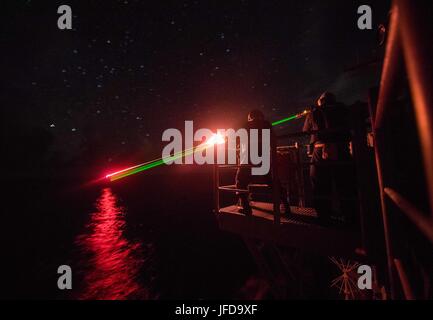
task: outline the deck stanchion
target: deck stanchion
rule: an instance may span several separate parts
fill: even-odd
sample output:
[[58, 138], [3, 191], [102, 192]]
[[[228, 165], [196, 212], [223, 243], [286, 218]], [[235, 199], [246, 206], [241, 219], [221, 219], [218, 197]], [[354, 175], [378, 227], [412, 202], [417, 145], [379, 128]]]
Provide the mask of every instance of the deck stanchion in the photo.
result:
[[217, 145], [215, 145], [214, 148], [214, 166], [213, 170], [214, 180], [214, 198], [215, 203], [214, 205], [215, 209], [215, 214], [218, 214], [220, 209], [219, 200], [219, 171], [217, 157]]

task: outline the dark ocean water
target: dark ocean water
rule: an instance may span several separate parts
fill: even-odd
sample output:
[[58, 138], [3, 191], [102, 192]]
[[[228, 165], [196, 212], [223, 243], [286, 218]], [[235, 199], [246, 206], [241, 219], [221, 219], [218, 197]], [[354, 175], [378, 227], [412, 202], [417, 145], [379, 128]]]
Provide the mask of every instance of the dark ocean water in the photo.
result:
[[[95, 182], [92, 176], [63, 179], [39, 179], [33, 178], [7, 179], [8, 188], [4, 193], [2, 244], [2, 298], [61, 299], [188, 299], [241, 298], [245, 286], [256, 273], [256, 268], [243, 242], [236, 236], [220, 231], [213, 213], [212, 168], [173, 167], [137, 175], [112, 184]], [[73, 289], [62, 291], [57, 288], [57, 268], [64, 264], [72, 266]]]

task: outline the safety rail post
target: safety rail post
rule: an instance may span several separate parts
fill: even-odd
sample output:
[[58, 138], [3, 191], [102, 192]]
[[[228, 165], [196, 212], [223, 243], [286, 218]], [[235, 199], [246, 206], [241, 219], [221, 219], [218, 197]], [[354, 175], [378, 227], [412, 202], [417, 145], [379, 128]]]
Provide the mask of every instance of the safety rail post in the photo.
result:
[[353, 111], [355, 115], [351, 118], [358, 120], [353, 120], [351, 124], [353, 129], [352, 136], [352, 149], [354, 166], [356, 171], [356, 179], [357, 183], [356, 187], [359, 212], [359, 220], [361, 232], [361, 242], [362, 248], [367, 250], [369, 246], [367, 242], [367, 236], [366, 227], [368, 224], [367, 210], [366, 206], [368, 201], [368, 196], [364, 187], [362, 188], [359, 186], [365, 186], [368, 182], [365, 180], [369, 178], [368, 172], [365, 167], [365, 163], [368, 161], [367, 154], [367, 147], [365, 142], [366, 132], [365, 124], [360, 116], [360, 112], [359, 107]]
[[275, 224], [279, 225], [281, 221], [280, 207], [281, 197], [280, 182], [278, 176], [278, 171], [276, 157], [277, 157], [277, 153], [276, 148], [272, 148], [271, 160], [272, 176], [273, 201], [273, 205], [274, 221]]
[[412, 288], [408, 279], [407, 274], [404, 267], [403, 266], [402, 262], [398, 259], [394, 259], [395, 266], [397, 270], [397, 271], [403, 291], [406, 300], [415, 300], [415, 296], [413, 292]]
[[394, 265], [393, 261], [394, 257], [394, 252], [392, 244], [391, 235], [391, 229], [390, 225], [387, 200], [384, 193], [384, 189], [385, 185], [384, 180], [384, 164], [383, 157], [384, 159], [383, 151], [385, 142], [384, 141], [384, 132], [379, 128], [375, 128], [373, 125], [374, 144], [375, 160], [376, 164], [380, 198], [382, 218], [385, 244], [387, 259], [387, 270], [389, 285], [390, 287], [391, 299], [395, 299], [394, 271]]
[[297, 151], [296, 156], [296, 160], [298, 165], [297, 172], [299, 179], [299, 185], [298, 189], [299, 197], [298, 206], [303, 207], [307, 206], [306, 205], [306, 197], [305, 186], [304, 169], [301, 163], [301, 147], [300, 149], [298, 143], [296, 143], [296, 147]]
[[214, 166], [213, 170], [214, 182], [214, 206], [215, 214], [219, 214], [220, 210], [220, 206], [219, 201], [220, 201], [219, 196], [219, 191], [220, 193], [219, 186], [219, 170], [217, 158], [217, 145], [215, 145], [214, 148]]

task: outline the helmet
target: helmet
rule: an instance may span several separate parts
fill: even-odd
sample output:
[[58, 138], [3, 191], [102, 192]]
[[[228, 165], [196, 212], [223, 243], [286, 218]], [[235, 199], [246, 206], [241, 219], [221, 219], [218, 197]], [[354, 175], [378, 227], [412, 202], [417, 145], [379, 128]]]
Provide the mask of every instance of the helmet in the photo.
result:
[[262, 120], [264, 119], [264, 115], [260, 110], [256, 109], [253, 109], [248, 115], [248, 121], [258, 120]]
[[320, 106], [332, 104], [335, 104], [336, 102], [336, 97], [333, 93], [329, 92], [324, 92], [319, 98], [317, 101], [317, 105]]

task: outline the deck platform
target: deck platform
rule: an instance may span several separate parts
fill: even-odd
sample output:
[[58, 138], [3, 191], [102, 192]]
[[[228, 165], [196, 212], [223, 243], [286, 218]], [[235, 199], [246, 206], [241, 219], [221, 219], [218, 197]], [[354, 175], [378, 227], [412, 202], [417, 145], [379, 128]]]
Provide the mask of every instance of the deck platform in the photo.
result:
[[281, 216], [281, 224], [275, 224], [273, 217], [272, 207], [272, 203], [258, 202], [251, 202], [252, 210], [252, 216], [247, 216], [238, 212], [239, 207], [235, 205], [223, 208], [221, 208], [217, 217], [220, 228], [226, 231], [238, 234], [243, 237], [254, 238], [260, 240], [272, 242], [279, 245], [298, 248], [317, 253], [326, 255], [355, 256], [355, 250], [361, 247], [360, 235], [353, 231], [340, 227], [325, 227], [317, 224], [317, 214], [313, 208], [308, 208], [290, 207], [294, 217], [289, 218]]

